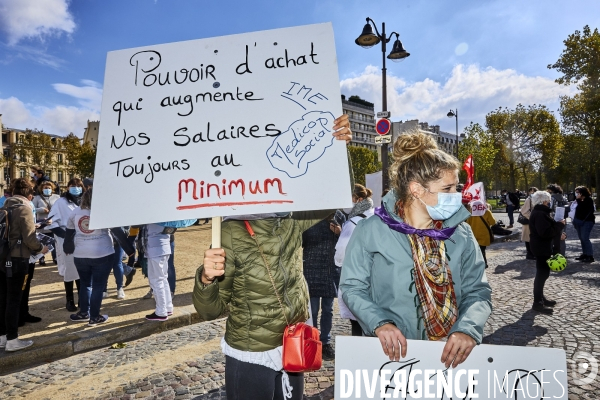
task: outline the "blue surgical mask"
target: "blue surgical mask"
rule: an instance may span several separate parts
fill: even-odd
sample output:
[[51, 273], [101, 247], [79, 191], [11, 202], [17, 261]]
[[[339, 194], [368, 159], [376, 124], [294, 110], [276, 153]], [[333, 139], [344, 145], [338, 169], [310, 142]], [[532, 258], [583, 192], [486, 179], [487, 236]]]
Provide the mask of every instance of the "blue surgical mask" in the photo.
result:
[[52, 193], [52, 189], [43, 189], [43, 194], [46, 196], [50, 196]]
[[425, 204], [420, 198], [419, 200], [425, 205], [429, 215], [434, 220], [439, 220], [441, 221], [446, 220], [456, 213], [462, 206], [462, 193], [449, 193], [437, 192], [438, 200], [436, 206], [432, 206]]
[[82, 193], [82, 188], [80, 187], [69, 187], [69, 193], [72, 195], [76, 196], [80, 196]]

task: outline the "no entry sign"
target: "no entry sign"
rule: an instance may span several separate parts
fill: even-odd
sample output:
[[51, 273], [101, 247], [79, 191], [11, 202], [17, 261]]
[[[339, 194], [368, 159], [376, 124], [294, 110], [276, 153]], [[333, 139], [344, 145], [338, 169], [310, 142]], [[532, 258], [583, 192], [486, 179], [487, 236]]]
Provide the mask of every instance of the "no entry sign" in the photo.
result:
[[389, 132], [391, 127], [391, 123], [389, 119], [385, 118], [384, 118], [377, 120], [376, 126], [376, 130], [379, 135], [387, 135]]

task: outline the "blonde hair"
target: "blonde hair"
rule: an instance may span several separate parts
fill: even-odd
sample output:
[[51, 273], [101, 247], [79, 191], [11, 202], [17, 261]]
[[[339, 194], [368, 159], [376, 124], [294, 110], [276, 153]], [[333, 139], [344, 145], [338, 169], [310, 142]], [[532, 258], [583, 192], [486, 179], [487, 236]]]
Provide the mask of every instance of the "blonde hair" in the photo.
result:
[[423, 187], [428, 188], [430, 182], [440, 179], [445, 171], [455, 171], [459, 169], [460, 165], [456, 158], [439, 149], [434, 139], [429, 135], [417, 131], [413, 131], [405, 134], [401, 134], [395, 142], [393, 150], [393, 157], [394, 161], [389, 170], [390, 183], [396, 194], [397, 199], [403, 204], [409, 204], [412, 198], [409, 188], [409, 183], [414, 181], [422, 185]]

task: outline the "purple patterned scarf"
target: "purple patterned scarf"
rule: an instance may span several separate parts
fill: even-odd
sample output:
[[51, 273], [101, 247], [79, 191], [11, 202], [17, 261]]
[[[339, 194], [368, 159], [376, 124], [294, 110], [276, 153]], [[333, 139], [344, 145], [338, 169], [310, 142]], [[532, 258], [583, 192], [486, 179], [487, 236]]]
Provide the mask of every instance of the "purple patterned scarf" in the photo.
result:
[[435, 240], [446, 240], [450, 238], [455, 231], [457, 227], [450, 227], [437, 230], [438, 229], [417, 229], [403, 222], [396, 221], [395, 219], [390, 216], [383, 205], [380, 207], [375, 208], [375, 214], [387, 225], [392, 229], [401, 233], [408, 234], [415, 234], [421, 237], [429, 237]]

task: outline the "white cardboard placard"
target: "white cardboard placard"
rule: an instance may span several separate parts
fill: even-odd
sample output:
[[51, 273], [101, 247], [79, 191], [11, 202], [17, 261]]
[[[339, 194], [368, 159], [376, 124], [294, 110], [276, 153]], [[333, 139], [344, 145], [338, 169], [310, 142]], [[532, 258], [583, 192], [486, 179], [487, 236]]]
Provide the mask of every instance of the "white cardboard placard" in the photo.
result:
[[[510, 346], [480, 345], [475, 347], [466, 361], [455, 369], [447, 369], [440, 361], [445, 342], [408, 340], [407, 356], [398, 362], [391, 362], [383, 352], [379, 338], [338, 336], [336, 340], [335, 379], [335, 399], [380, 399], [384, 398], [433, 399], [538, 399], [542, 398], [542, 387], [544, 398], [568, 400], [566, 353], [561, 349]], [[444, 382], [451, 382], [452, 388], [441, 386], [438, 393], [438, 373], [440, 378], [444, 376]], [[469, 384], [469, 379], [477, 382]], [[391, 382], [383, 382], [384, 378]]]
[[110, 52], [107, 57], [90, 226], [100, 228], [204, 217], [347, 207], [351, 206], [351, 192], [345, 143], [332, 138], [333, 119], [342, 115], [337, 61], [331, 23], [320, 24], [142, 47]]

